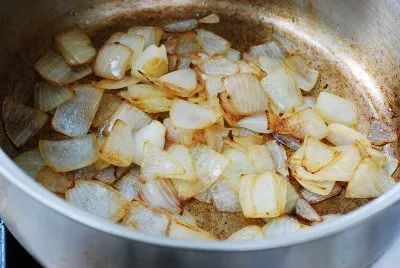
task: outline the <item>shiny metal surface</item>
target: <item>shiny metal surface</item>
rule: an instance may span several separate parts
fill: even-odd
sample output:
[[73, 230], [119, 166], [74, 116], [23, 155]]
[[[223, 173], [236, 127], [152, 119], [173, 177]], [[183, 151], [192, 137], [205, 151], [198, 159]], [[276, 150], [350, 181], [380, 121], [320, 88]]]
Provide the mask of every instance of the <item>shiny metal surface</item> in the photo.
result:
[[[193, 0], [163, 1], [51, 1], [5, 0], [0, 9], [1, 58], [0, 77], [3, 83], [0, 96], [9, 95], [28, 104], [31, 102], [31, 87], [36, 78], [31, 64], [49, 48], [54, 33], [77, 24], [96, 34], [106, 24], [128, 24], [149, 20], [146, 14], [153, 17], [153, 24], [160, 16], [189, 17], [203, 11], [214, 11], [229, 19], [260, 26], [260, 32], [254, 32], [252, 36], [266, 34], [261, 29], [264, 24], [273, 24], [277, 31], [270, 33], [289, 50], [293, 39], [302, 41], [297, 48], [312, 47], [307, 53], [311, 55], [316, 51], [332, 64], [327, 67], [339, 67], [345, 80], [334, 82], [334, 86], [348, 96], [353, 96], [363, 108], [362, 120], [367, 124], [372, 117], [379, 118], [397, 127], [398, 102], [400, 45], [400, 3], [394, 0], [380, 1], [337, 0], [247, 1], [197, 1]], [[73, 208], [38, 185], [17, 168], [5, 153], [13, 156], [16, 152], [0, 128], [0, 142], [3, 149], [0, 153], [0, 214], [11, 231], [21, 244], [46, 267], [159, 267], [167, 264], [176, 267], [257, 267], [261, 265], [269, 267], [365, 267], [378, 258], [389, 245], [400, 228], [400, 186], [363, 207], [332, 223], [327, 223], [289, 237], [254, 242], [228, 243], [206, 243], [172, 240], [145, 236], [100, 219]], [[247, 36], [235, 32], [236, 28], [227, 26], [221, 30], [230, 31], [229, 36]]]

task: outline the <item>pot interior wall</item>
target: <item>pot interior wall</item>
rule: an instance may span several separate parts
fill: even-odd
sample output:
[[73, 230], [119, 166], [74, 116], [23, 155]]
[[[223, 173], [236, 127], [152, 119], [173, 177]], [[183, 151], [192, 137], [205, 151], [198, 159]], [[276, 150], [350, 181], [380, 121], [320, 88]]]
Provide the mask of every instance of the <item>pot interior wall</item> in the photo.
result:
[[[380, 119], [397, 129], [397, 90], [399, 83], [397, 79], [398, 67], [396, 51], [399, 36], [388, 38], [387, 34], [392, 28], [396, 33], [400, 27], [395, 19], [396, 14], [390, 14], [390, 7], [382, 6], [384, 12], [389, 12], [385, 19], [387, 24], [375, 24], [382, 30], [378, 31], [368, 26], [383, 16], [381, 11], [376, 12], [373, 17], [366, 17], [365, 13], [370, 11], [358, 6], [357, 1], [335, 1], [335, 6], [329, 1], [194, 1], [188, 0], [166, 1], [76, 1], [37, 1], [7, 2], [0, 11], [0, 15], [3, 19], [0, 23], [0, 29], [3, 41], [0, 45], [0, 78], [3, 83], [0, 92], [0, 101], [8, 95], [22, 103], [32, 105], [33, 85], [40, 79], [33, 69], [33, 63], [51, 48], [53, 34], [77, 25], [88, 31], [97, 48], [115, 31], [123, 31], [134, 25], [162, 25], [167, 22], [179, 19], [201, 17], [212, 12], [221, 15], [221, 24], [203, 26], [233, 42], [233, 47], [242, 51], [253, 45], [274, 39], [279, 41], [288, 53], [300, 53], [310, 59], [310, 65], [319, 70], [321, 75], [312, 95], [324, 90], [332, 92], [353, 100], [358, 103], [360, 119], [360, 131], [368, 134], [370, 123], [373, 119]], [[262, 224], [262, 222], [246, 219], [238, 214], [224, 213], [217, 213], [211, 205], [204, 205], [194, 200], [185, 205], [191, 211], [195, 213], [201, 226], [224, 237], [246, 224]], [[348, 200], [340, 195], [327, 201], [319, 203], [315, 207], [321, 214], [344, 213], [364, 204], [369, 200]], [[37, 139], [57, 139], [45, 129], [23, 148], [19, 150], [13, 148], [0, 125], [0, 142], [3, 150], [12, 157], [19, 152], [37, 146]], [[370, 0], [371, 8], [378, 4]]]

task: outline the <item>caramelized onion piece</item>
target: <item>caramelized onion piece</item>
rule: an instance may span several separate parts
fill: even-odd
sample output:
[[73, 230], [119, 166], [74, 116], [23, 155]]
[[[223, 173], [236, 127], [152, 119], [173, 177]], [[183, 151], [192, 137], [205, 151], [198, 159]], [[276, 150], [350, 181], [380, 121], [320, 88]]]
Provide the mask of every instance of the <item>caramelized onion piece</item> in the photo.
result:
[[216, 14], [211, 14], [199, 20], [199, 23], [208, 24], [215, 24], [220, 22], [220, 19], [218, 15]]
[[128, 90], [119, 92], [118, 95], [130, 102], [152, 98], [172, 98], [175, 96], [172, 92], [167, 89], [159, 87], [153, 85], [143, 84], [139, 84], [137, 85], [133, 85], [128, 87]]
[[14, 158], [13, 157], [14, 162], [30, 176], [35, 179], [39, 173], [45, 166], [45, 164], [40, 153], [36, 148], [35, 150], [27, 151], [23, 153], [20, 154]]
[[312, 204], [324, 201], [324, 200], [328, 199], [337, 195], [341, 192], [342, 188], [337, 184], [335, 184], [335, 185], [328, 195], [322, 195], [314, 193], [306, 189], [302, 189], [300, 192], [300, 193], [305, 200], [309, 203]]
[[43, 81], [36, 84], [34, 90], [34, 97], [35, 107], [39, 109], [44, 112], [49, 112], [56, 108], [60, 105], [74, 98], [75, 97], [75, 93], [72, 89], [64, 87], [58, 87], [48, 82]]
[[255, 225], [251, 225], [243, 228], [230, 235], [227, 239], [228, 240], [233, 241], [252, 240], [260, 240], [264, 238], [264, 235], [261, 227]]
[[100, 50], [97, 56], [96, 60], [94, 64], [94, 71], [97, 76], [113, 80], [121, 80], [124, 76], [126, 71], [129, 67], [131, 63], [132, 55], [132, 50], [128, 47], [124, 45], [120, 44], [104, 44]]
[[48, 115], [39, 110], [31, 108], [27, 106], [13, 102], [9, 97], [6, 97], [3, 102], [2, 109], [2, 114], [5, 131], [7, 135], [12, 142], [15, 146], [20, 147], [30, 140], [46, 123], [49, 119]]
[[128, 33], [131, 34], [135, 34], [140, 35], [144, 37], [144, 48], [146, 48], [150, 46], [150, 45], [154, 45], [158, 46], [160, 42], [162, 36], [164, 32], [163, 32], [162, 28], [158, 27], [140, 26], [136, 26], [138, 27], [132, 27], [128, 29]]
[[193, 140], [194, 131], [191, 129], [187, 129], [179, 128], [174, 126], [171, 119], [169, 118], [165, 118], [163, 122], [163, 123], [167, 130], [166, 137], [167, 140], [174, 143], [182, 144], [187, 145], [191, 145]]
[[262, 133], [269, 133], [268, 126], [268, 119], [266, 113], [261, 113], [263, 114], [257, 114], [246, 117], [242, 119], [237, 122], [237, 126], [251, 130], [255, 132]]
[[231, 45], [228, 41], [221, 37], [209, 31], [202, 29], [197, 29], [196, 32], [197, 41], [198, 41], [203, 49], [208, 55], [221, 54], [225, 53], [231, 46]]
[[115, 188], [128, 200], [138, 199], [138, 194], [143, 185], [141, 181], [138, 172], [140, 171], [135, 169], [132, 169], [120, 179], [113, 184], [114, 188]]
[[73, 182], [73, 181], [68, 178], [65, 174], [61, 173], [54, 172], [53, 170], [47, 167], [45, 167], [37, 176], [37, 182], [39, 183], [51, 192], [64, 194], [67, 189], [72, 186]]
[[321, 216], [317, 213], [309, 203], [303, 199], [299, 198], [301, 199], [298, 199], [296, 207], [296, 214], [300, 217], [306, 220], [313, 222], [321, 222], [322, 220]]
[[262, 228], [265, 238], [270, 239], [268, 238], [273, 238], [280, 237], [294, 233], [302, 230], [302, 228], [299, 222], [295, 219], [291, 217], [287, 216], [281, 216], [283, 217], [276, 218], [269, 222]]
[[224, 180], [218, 180], [210, 187], [211, 189], [212, 201], [217, 211], [222, 212], [239, 212], [242, 210], [241, 209], [237, 192], [236, 192], [231, 188], [228, 185]]
[[190, 152], [186, 146], [178, 144], [174, 144], [169, 147], [167, 151], [171, 158], [184, 168], [185, 172], [181, 175], [177, 175], [172, 178], [175, 179], [190, 181], [196, 180], [196, 176], [194, 170], [192, 158]]
[[[105, 42], [111, 44], [115, 43], [119, 43], [124, 45], [128, 47], [132, 50], [133, 54], [131, 60], [132, 64], [143, 51], [145, 43], [145, 40], [143, 36], [138, 34], [134, 34], [118, 32], [114, 34]], [[129, 68], [131, 67], [130, 65]]]
[[96, 81], [92, 82], [92, 85], [98, 88], [109, 90], [114, 89], [120, 89], [131, 86], [137, 84], [140, 80], [137, 78], [130, 76], [125, 76], [120, 80], [116, 81], [116, 80], [105, 79], [98, 81]]
[[235, 74], [239, 72], [239, 68], [236, 63], [223, 56], [217, 55], [215, 55], [211, 57], [205, 62], [200, 66], [200, 70], [204, 73], [208, 75], [219, 76], [217, 75], [222, 75], [226, 76]]
[[356, 124], [358, 115], [357, 114], [357, 109], [356, 105], [352, 102], [336, 95], [329, 93], [325, 92], [321, 92], [318, 97], [317, 102], [317, 111], [319, 115], [323, 118], [325, 122], [330, 123], [337, 123], [350, 126]]
[[219, 240], [214, 235], [203, 230], [195, 226], [189, 225], [182, 222], [176, 220], [172, 220], [169, 231], [169, 237], [176, 239], [191, 240]]
[[168, 60], [166, 52], [166, 49], [164, 45], [159, 46], [151, 45], [145, 49], [136, 60], [133, 64], [131, 72], [132, 75], [141, 79], [145, 79], [141, 73], [155, 77], [160, 77], [168, 72]]
[[37, 61], [34, 65], [35, 70], [46, 80], [61, 86], [68, 84], [72, 78], [73, 73], [71, 68], [64, 60], [60, 55], [53, 51], [51, 51]]
[[270, 141], [266, 143], [266, 145], [271, 153], [272, 158], [273, 158], [276, 169], [280, 174], [286, 177], [289, 175], [287, 165], [287, 157], [285, 149], [275, 141]]
[[95, 116], [92, 121], [92, 125], [93, 127], [97, 127], [106, 122], [109, 120], [118, 109], [122, 103], [122, 101], [117, 96], [110, 94], [103, 94], [102, 98], [101, 99], [97, 110]]
[[319, 74], [319, 72], [307, 66], [307, 65], [304, 58], [298, 55], [294, 55], [285, 59], [285, 64], [288, 68], [288, 71], [297, 82], [298, 85], [301, 89], [305, 91], [309, 91], [313, 89], [317, 82]]

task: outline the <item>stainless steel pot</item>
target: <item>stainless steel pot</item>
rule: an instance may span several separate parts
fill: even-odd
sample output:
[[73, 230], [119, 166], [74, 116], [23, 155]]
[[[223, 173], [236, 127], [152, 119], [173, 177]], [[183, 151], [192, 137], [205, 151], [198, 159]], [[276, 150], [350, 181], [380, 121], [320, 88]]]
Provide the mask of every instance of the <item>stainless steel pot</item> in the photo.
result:
[[[157, 1], [67, 0], [15, 1], [3, 0], [0, 10], [0, 29], [1, 33], [0, 56], [1, 99], [7, 94], [30, 105], [33, 81], [37, 78], [31, 64], [50, 47], [52, 36], [59, 31], [77, 24], [92, 34], [97, 41], [103, 40], [109, 32], [122, 27], [137, 24], [160, 24], [165, 21], [213, 12], [218, 13], [222, 16], [224, 23], [214, 30], [231, 40], [240, 48], [267, 38], [277, 39], [288, 49], [298, 49], [312, 57], [323, 70], [319, 89], [328, 81], [332, 91], [338, 91], [356, 100], [362, 108], [361, 116], [363, 124], [367, 129], [372, 118], [379, 118], [397, 128], [399, 75], [400, 39], [400, 2], [395, 0], [378, 1], [370, 0], [360, 0], [224, 1], [169, 0]], [[13, 156], [16, 152], [0, 129], [0, 141], [3, 149], [0, 153], [0, 214], [15, 237], [42, 265], [49, 267], [162, 267], [168, 265], [176, 267], [366, 267], [379, 257], [390, 244], [400, 228], [400, 185], [388, 193], [333, 223], [327, 223], [289, 237], [262, 241], [233, 243], [207, 243], [172, 240], [143, 235], [87, 214], [70, 206], [38, 185], [15, 165], [6, 154]]]

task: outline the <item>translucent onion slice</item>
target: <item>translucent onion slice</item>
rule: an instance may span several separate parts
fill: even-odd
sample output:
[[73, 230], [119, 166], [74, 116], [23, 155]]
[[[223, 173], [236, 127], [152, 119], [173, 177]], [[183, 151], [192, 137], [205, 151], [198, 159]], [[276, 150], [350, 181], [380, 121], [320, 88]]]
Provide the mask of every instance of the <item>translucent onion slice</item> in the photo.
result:
[[223, 148], [224, 143], [223, 139], [227, 137], [234, 130], [226, 128], [216, 124], [214, 125], [206, 128], [205, 131], [206, 142], [208, 146], [209, 146], [213, 149], [218, 152], [221, 152]]
[[77, 81], [93, 73], [93, 69], [92, 69], [91, 65], [81, 65], [83, 66], [74, 67], [72, 71], [72, 75], [68, 81], [67, 83], [69, 84]]
[[178, 57], [176, 69], [179, 70], [186, 69], [190, 69], [191, 60], [191, 56], [189, 55], [179, 55]]
[[130, 205], [126, 214], [123, 220], [123, 225], [129, 228], [134, 229], [142, 233], [148, 234], [156, 236], [165, 236], [167, 232], [168, 227], [170, 220], [169, 214], [159, 209], [153, 208], [141, 202], [137, 201], [133, 201]]
[[165, 118], [167, 119], [164, 119], [163, 123], [167, 130], [166, 137], [167, 140], [174, 143], [182, 144], [187, 145], [191, 145], [193, 140], [194, 131], [190, 129], [185, 129], [179, 128], [174, 126], [171, 119], [169, 118]]
[[288, 114], [282, 117], [277, 124], [274, 129], [277, 132], [284, 135], [288, 135], [302, 140], [308, 135], [309, 135], [317, 139], [321, 139], [325, 137], [328, 133], [328, 129], [325, 123], [319, 115], [315, 111], [310, 108], [308, 108], [292, 114]]
[[194, 170], [192, 158], [190, 152], [186, 146], [178, 144], [174, 144], [169, 147], [167, 151], [171, 158], [178, 163], [184, 168], [185, 172], [184, 174], [174, 176], [173, 179], [185, 180], [190, 181], [196, 180], [196, 176]]
[[165, 98], [161, 97], [161, 98], [157, 97], [155, 98], [149, 98], [135, 101], [131, 100], [130, 102], [143, 111], [147, 113], [157, 113], [166, 112], [170, 111], [170, 108], [172, 104], [172, 100]]
[[288, 172], [287, 161], [287, 157], [285, 149], [275, 141], [270, 141], [266, 143], [266, 145], [271, 153], [272, 158], [273, 158], [276, 169], [280, 174], [286, 177], [290, 174]]
[[196, 28], [197, 28], [198, 24], [197, 20], [193, 19], [188, 19], [190, 20], [186, 20], [175, 22], [173, 22], [163, 26], [164, 30], [167, 32], [183, 32], [190, 31]]
[[286, 203], [287, 186], [283, 178], [273, 172], [267, 172], [257, 175], [242, 175], [239, 188], [239, 197], [240, 203], [244, 216], [248, 218], [253, 218], [276, 217], [282, 214]]
[[96, 139], [95, 135], [90, 134], [71, 139], [57, 141], [39, 140], [39, 148], [42, 156], [46, 165], [50, 167], [54, 170], [58, 172], [63, 172], [78, 169], [89, 165], [95, 162], [98, 158], [98, 151]]
[[315, 86], [317, 82], [319, 74], [319, 72], [307, 66], [307, 65], [304, 58], [298, 55], [294, 55], [285, 59], [285, 64], [288, 68], [288, 71], [297, 82], [298, 86], [304, 91], [308, 91], [312, 90]]
[[104, 89], [110, 90], [111, 89], [120, 89], [131, 86], [136, 84], [140, 81], [138, 78], [130, 76], [126, 76], [119, 80], [117, 81], [108, 79], [104, 79], [100, 81], [96, 81], [92, 82], [92, 85], [99, 88]]
[[30, 140], [46, 123], [49, 119], [48, 115], [39, 110], [20, 104], [11, 101], [9, 97], [5, 97], [2, 107], [2, 114], [5, 132], [9, 138], [15, 146], [20, 147]]
[[196, 89], [197, 85], [197, 79], [196, 72], [190, 69], [181, 69], [183, 70], [179, 70], [166, 74], [159, 78], [160, 83], [165, 83], [167, 87], [168, 88], [178, 93], [183, 94], [183, 96], [189, 95]]
[[35, 107], [39, 109], [44, 112], [48, 112], [56, 108], [60, 105], [74, 98], [75, 92], [69, 88], [63, 87], [58, 87], [53, 84], [44, 81], [36, 84], [34, 90], [34, 97]]
[[[111, 164], [107, 162], [100, 158], [92, 165], [94, 170], [97, 171], [101, 171], [109, 167]], [[101, 145], [103, 144], [102, 142]], [[99, 144], [100, 146], [100, 143]]]
[[239, 212], [242, 210], [241, 209], [237, 192], [236, 192], [230, 187], [228, 185], [224, 180], [217, 180], [211, 187], [212, 201], [217, 211], [222, 212]]
[[94, 163], [93, 165], [91, 165], [81, 168], [67, 172], [66, 175], [72, 180], [79, 180], [81, 179], [90, 180], [94, 178], [97, 172], [94, 167]]
[[266, 171], [275, 171], [275, 166], [274, 161], [270, 152], [268, 148], [264, 145], [253, 145], [247, 148], [247, 154], [255, 169], [256, 173], [262, 173]]
[[146, 141], [143, 147], [143, 153], [141, 165], [141, 178], [147, 181], [152, 180], [156, 178], [173, 178], [176, 176], [181, 176], [185, 175], [185, 169], [176, 159], [172, 157], [166, 152], [161, 149], [156, 145], [154, 145]]
[[114, 183], [117, 179], [115, 175], [115, 166], [109, 166], [106, 168], [101, 170], [95, 175], [95, 179], [106, 184], [110, 184]]
[[188, 240], [219, 240], [214, 235], [203, 230], [195, 226], [189, 225], [185, 223], [176, 220], [172, 220], [171, 223], [168, 236], [175, 239]]
[[30, 176], [35, 179], [39, 173], [45, 166], [45, 164], [39, 151], [35, 149], [36, 150], [27, 151], [23, 153], [20, 154], [14, 158], [13, 157], [14, 162]]
[[129, 172], [132, 172], [132, 174], [136, 174], [139, 178], [140, 176], [140, 169], [139, 167], [135, 165], [132, 168], [132, 164], [131, 166], [125, 167], [116, 167], [115, 173], [117, 178], [120, 178]]
[[335, 185], [328, 195], [322, 195], [314, 193], [306, 189], [302, 189], [300, 192], [300, 193], [305, 200], [309, 203], [312, 204], [316, 203], [321, 202], [337, 195], [341, 192], [342, 188], [337, 184], [335, 184]]
[[233, 241], [252, 240], [259, 240], [264, 239], [264, 235], [261, 227], [255, 225], [251, 225], [243, 228], [230, 235], [227, 239], [228, 240]]
[[228, 41], [221, 37], [209, 31], [203, 29], [199, 29], [197, 30], [196, 31], [196, 36], [198, 41], [205, 52], [209, 55], [220, 54], [224, 54], [229, 48], [230, 50], [231, 45]]
[[111, 43], [111, 44], [115, 43], [119, 43], [124, 45], [128, 47], [132, 50], [133, 53], [131, 61], [132, 61], [132, 64], [142, 52], [144, 48], [145, 40], [143, 36], [138, 34], [128, 34], [120, 32], [118, 32], [114, 34], [105, 42], [107, 43]]
[[291, 217], [287, 216], [281, 216], [283, 217], [276, 218], [269, 222], [262, 228], [265, 238], [270, 239], [268, 238], [273, 238], [280, 237], [300, 231], [302, 230], [302, 228], [299, 222], [295, 219]]
[[220, 22], [220, 19], [218, 15], [216, 14], [211, 14], [199, 20], [199, 23], [208, 24], [215, 24]]
[[50, 191], [55, 193], [59, 193], [64, 194], [67, 189], [73, 185], [73, 181], [68, 178], [65, 174], [61, 173], [54, 172], [53, 170], [47, 167], [44, 167], [40, 172], [37, 177], [37, 182], [43, 186]]
[[308, 137], [304, 144], [305, 144], [305, 148], [304, 157], [302, 161], [302, 165], [309, 171], [314, 173], [318, 171], [332, 161], [337, 153], [334, 149], [324, 144], [318, 140], [312, 137]]
[[337, 123], [349, 126], [355, 125], [357, 122], [357, 109], [356, 105], [352, 102], [336, 95], [329, 93], [325, 92], [321, 92], [318, 97], [317, 102], [317, 111], [319, 115], [323, 118], [325, 122], [330, 123]]
[[238, 67], [239, 65], [240, 73], [254, 74], [257, 78], [261, 79], [266, 75], [258, 65], [251, 61], [249, 61], [241, 60], [237, 62]]
[[35, 70], [46, 80], [61, 86], [65, 85], [69, 83], [72, 77], [72, 69], [64, 60], [60, 55], [53, 51], [52, 50], [34, 64]]
[[215, 55], [211, 57], [205, 62], [200, 66], [200, 70], [204, 73], [208, 75], [222, 75], [226, 76], [235, 74], [239, 72], [239, 68], [236, 63], [227, 58], [223, 56], [217, 55]]
[[322, 195], [328, 195], [332, 190], [335, 184], [335, 181], [321, 181], [305, 180], [295, 174], [293, 174], [293, 176], [303, 187], [312, 192]]
[[198, 200], [199, 201], [204, 203], [211, 204], [212, 202], [212, 196], [211, 187], [208, 188], [195, 196], [194, 195], [194, 199]]
[[224, 79], [224, 85], [231, 99], [233, 104], [241, 116], [242, 115], [249, 115], [257, 113], [261, 113], [268, 109], [268, 100], [267, 96], [263, 90], [262, 86], [260, 82], [255, 75], [247, 74], [236, 74], [228, 77]]
[[293, 108], [302, 104], [302, 96], [300, 91], [292, 77], [290, 76], [284, 68], [280, 68], [270, 73], [267, 77], [263, 78], [261, 82], [266, 92], [271, 100], [272, 104], [277, 112], [280, 113], [288, 112]]
[[92, 121], [92, 125], [93, 127], [97, 127], [104, 123], [106, 123], [115, 113], [122, 104], [122, 102], [119, 97], [112, 94], [103, 94], [103, 95], [100, 101], [98, 108], [94, 117]]
[[316, 225], [318, 224], [331, 222], [336, 220], [343, 216], [342, 214], [326, 214], [328, 215], [323, 215], [321, 216], [323, 220], [322, 222], [315, 222], [311, 225]]
[[236, 62], [240, 60], [241, 56], [241, 55], [240, 51], [236, 50], [237, 49], [230, 48], [230, 49], [226, 51], [224, 55], [225, 57], [233, 62]]
[[237, 126], [240, 127], [252, 130], [252, 131], [260, 133], [269, 133], [268, 126], [268, 119], [266, 113], [261, 113], [263, 114], [257, 114], [250, 116], [244, 118], [238, 121], [237, 122]]
[[180, 128], [185, 129], [202, 129], [215, 123], [222, 115], [222, 114], [212, 109], [202, 106], [185, 101], [180, 99], [175, 99], [171, 106], [170, 115], [173, 125]]
[[173, 98], [175, 95], [170, 91], [164, 88], [161, 88], [153, 85], [143, 84], [137, 84], [139, 85], [135, 85], [129, 86], [127, 91], [119, 91], [118, 95], [130, 102], [140, 100], [151, 98]]
[[371, 147], [371, 143], [368, 139], [367, 137], [353, 129], [344, 125], [335, 123], [333, 123], [327, 126], [329, 131], [327, 137], [326, 137], [328, 141], [337, 146], [350, 145], [354, 144], [356, 140], [358, 142], [363, 146], [366, 147]]
[[234, 191], [239, 192], [240, 176], [246, 174], [252, 174], [256, 172], [252, 162], [249, 158], [248, 154], [238, 149], [232, 147], [228, 147], [228, 148], [224, 150], [223, 155], [225, 157], [230, 161], [228, 166], [224, 172], [223, 171], [222, 177], [225, 181]]
[[262, 144], [263, 139], [262, 136], [257, 135], [254, 135], [250, 136], [236, 136], [226, 137], [223, 139], [225, 143], [231, 146], [246, 152], [248, 147], [254, 145], [258, 145]]
[[306, 220], [313, 222], [321, 222], [322, 220], [321, 216], [317, 213], [309, 203], [303, 199], [299, 198], [301, 199], [298, 199], [296, 207], [296, 215]]
[[281, 59], [274, 58], [266, 56], [260, 56], [259, 58], [258, 56], [258, 61], [259, 65], [263, 71], [269, 74], [283, 66], [283, 63]]
[[115, 182], [113, 186], [128, 200], [134, 200], [138, 199], [138, 194], [143, 185], [139, 177], [138, 170], [132, 169], [120, 179], [119, 180]]
[[201, 52], [201, 46], [197, 39], [196, 33], [192, 32], [188, 32], [183, 34], [182, 34], [179, 39], [177, 50], [177, 54], [182, 55], [180, 54], [196, 53]]
[[205, 82], [205, 88], [207, 92], [207, 97], [210, 98], [216, 96], [220, 93], [224, 91], [226, 89], [223, 87], [222, 78], [219, 76], [207, 76]]
[[307, 97], [303, 97], [303, 104], [299, 106], [295, 107], [295, 112], [297, 112], [305, 109], [310, 108], [314, 110], [316, 110], [316, 99], [317, 98], [313, 97], [305, 96]]
[[173, 185], [169, 179], [155, 179], [145, 183], [141, 189], [139, 193], [140, 198], [146, 203], [156, 208], [162, 209], [169, 212], [173, 214], [181, 214], [182, 210], [181, 205], [178, 199], [176, 191]]
[[132, 57], [132, 50], [128, 47], [124, 45], [120, 44], [104, 44], [100, 50], [97, 56], [96, 60], [94, 64], [94, 72], [97, 76], [113, 80], [120, 80], [124, 77], [126, 70], [128, 70], [131, 63]]
[[290, 136], [283, 135], [274, 132], [273, 135], [274, 138], [281, 144], [285, 145], [290, 148], [290, 149], [295, 150], [299, 149], [301, 147], [301, 143], [300, 140], [297, 139]]
[[59, 106], [58, 107], [52, 121], [52, 127], [57, 131], [63, 134], [71, 137], [75, 137], [86, 134], [88, 131], [94, 118], [103, 94], [103, 90], [89, 85], [80, 84], [73, 87], [76, 94], [75, 98], [70, 101]]
[[[297, 203], [300, 198], [299, 194], [298, 194], [293, 186], [289, 183], [287, 183], [287, 189], [286, 202], [285, 206], [284, 211], [285, 214], [289, 214], [293, 212], [295, 209], [297, 205]], [[267, 218], [268, 221], [271, 218]]]
[[399, 161], [394, 154], [391, 144], [385, 144], [387, 145], [383, 146], [383, 151], [386, 155], [386, 160], [384, 165], [384, 169], [385, 169], [388, 175], [392, 176], [393, 174], [396, 170], [399, 164]]
[[373, 120], [370, 127], [368, 135], [368, 139], [370, 140], [372, 144], [377, 145], [384, 145], [384, 144], [396, 141], [398, 137], [396, 131], [394, 127], [380, 120]]
[[80, 180], [82, 181], [76, 181], [74, 187], [66, 191], [65, 196], [67, 202], [94, 215], [109, 219], [115, 222], [119, 221], [124, 216], [127, 204], [127, 200], [116, 190], [110, 186], [107, 185], [100, 182]]
[[176, 214], [171, 215], [171, 219], [174, 220], [176, 220], [183, 223], [194, 226], [197, 226], [197, 222], [194, 216], [191, 215], [188, 211], [184, 209], [182, 215], [174, 215]]
[[160, 77], [168, 72], [168, 60], [164, 44], [159, 47], [155, 45], [151, 45], [145, 49], [135, 61], [132, 66], [131, 75], [143, 79], [143, 77], [140, 72], [153, 77]]
[[268, 56], [268, 57], [277, 59], [282, 60], [284, 59], [284, 55], [278, 44], [274, 41], [270, 42], [269, 42], [251, 47], [249, 53], [250, 58], [248, 59], [257, 59], [261, 56]]
[[133, 163], [138, 164], [136, 165], [141, 165], [142, 161], [143, 149], [145, 143], [148, 142], [156, 146], [160, 149], [164, 148], [166, 128], [159, 121], [153, 120], [150, 124], [137, 131], [133, 136], [134, 145], [133, 146], [134, 151], [133, 154]]
[[345, 193], [345, 197], [350, 198], [372, 198], [377, 197], [387, 191], [394, 187], [396, 184], [392, 177], [387, 174], [374, 160], [369, 157], [365, 157], [361, 162], [355, 171], [354, 174], [348, 184]]
[[151, 121], [151, 117], [144, 112], [132, 105], [127, 103], [122, 103], [118, 108], [111, 118], [104, 123], [99, 126], [100, 129], [107, 134], [110, 132], [114, 124], [118, 119], [124, 122], [130, 127], [131, 131], [136, 131], [150, 124], [152, 120]]
[[56, 35], [54, 39], [56, 47], [63, 56], [66, 62], [70, 65], [74, 66], [92, 62], [97, 52], [91, 41], [82, 29], [78, 28], [74, 28], [60, 33]]
[[146, 48], [150, 46], [150, 45], [154, 45], [158, 46], [160, 42], [162, 36], [164, 32], [162, 28], [158, 27], [140, 26], [136, 26], [138, 27], [132, 27], [128, 29], [128, 33], [131, 34], [135, 34], [140, 35], [144, 37], [144, 48]]

